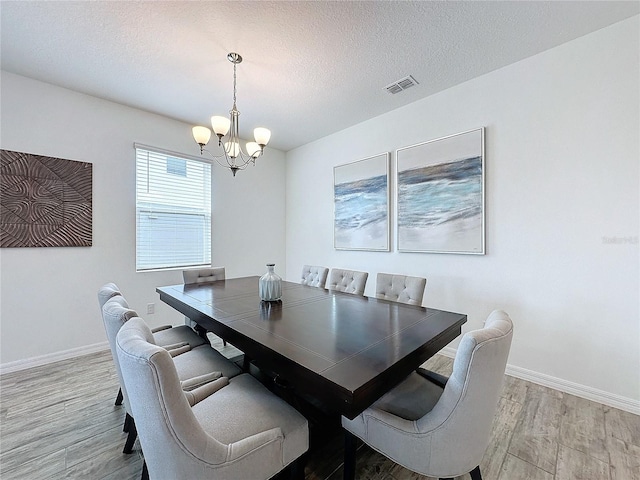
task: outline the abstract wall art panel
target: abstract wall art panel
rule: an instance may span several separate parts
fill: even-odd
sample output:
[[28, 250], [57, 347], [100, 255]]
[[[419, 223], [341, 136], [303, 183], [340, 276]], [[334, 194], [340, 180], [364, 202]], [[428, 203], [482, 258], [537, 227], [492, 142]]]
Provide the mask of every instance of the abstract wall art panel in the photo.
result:
[[71, 247], [92, 245], [92, 163], [87, 163], [6, 150], [0, 150], [0, 247]]
[[399, 149], [396, 153], [397, 167], [397, 239], [399, 251], [472, 254], [485, 254], [484, 177], [484, 128], [470, 131]]
[[344, 250], [362, 250], [389, 251], [389, 153], [382, 154], [351, 163], [334, 167], [334, 248]]

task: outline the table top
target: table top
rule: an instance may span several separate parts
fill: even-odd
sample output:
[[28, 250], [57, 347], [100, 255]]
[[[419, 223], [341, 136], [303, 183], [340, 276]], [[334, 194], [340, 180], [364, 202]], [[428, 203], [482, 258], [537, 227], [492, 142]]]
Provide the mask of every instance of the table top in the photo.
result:
[[227, 340], [261, 365], [279, 374], [299, 391], [312, 395], [329, 408], [352, 419], [461, 333], [461, 327], [466, 321], [466, 315], [337, 292], [284, 281], [282, 299], [277, 302], [261, 302], [258, 293], [259, 276], [255, 276], [198, 284], [157, 287], [161, 299], [206, 329]]

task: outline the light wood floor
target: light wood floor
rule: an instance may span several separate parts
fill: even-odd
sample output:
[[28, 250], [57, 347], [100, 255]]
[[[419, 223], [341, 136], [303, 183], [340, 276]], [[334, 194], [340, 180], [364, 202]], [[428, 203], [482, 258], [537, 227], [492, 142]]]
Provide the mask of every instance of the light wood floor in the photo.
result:
[[[2, 480], [19, 479], [140, 479], [142, 460], [139, 443], [131, 455], [121, 454], [126, 437], [122, 431], [124, 407], [114, 406], [118, 383], [110, 352], [100, 353], [0, 376], [0, 476]], [[493, 427], [492, 438], [481, 466], [484, 480], [640, 480], [640, 417], [505, 375], [504, 387]], [[398, 466], [364, 445], [358, 449], [357, 479], [410, 480], [427, 479]], [[305, 473], [307, 480], [338, 480], [342, 478], [342, 438], [338, 437], [310, 456]], [[429, 368], [448, 375], [451, 370], [451, 360], [437, 355], [427, 363]]]

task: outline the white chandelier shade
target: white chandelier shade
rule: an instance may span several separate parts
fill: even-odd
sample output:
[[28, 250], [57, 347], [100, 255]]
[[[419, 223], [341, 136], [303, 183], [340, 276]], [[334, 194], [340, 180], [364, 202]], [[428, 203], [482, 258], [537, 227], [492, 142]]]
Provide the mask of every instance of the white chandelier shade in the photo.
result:
[[230, 128], [231, 123], [230, 119], [225, 117], [219, 116], [212, 116], [211, 119], [212, 129], [216, 135], [222, 135], [222, 136], [226, 135]]
[[192, 129], [193, 136], [196, 142], [200, 145], [205, 145], [209, 142], [211, 135], [211, 131], [207, 127], [199, 126], [194, 126]]

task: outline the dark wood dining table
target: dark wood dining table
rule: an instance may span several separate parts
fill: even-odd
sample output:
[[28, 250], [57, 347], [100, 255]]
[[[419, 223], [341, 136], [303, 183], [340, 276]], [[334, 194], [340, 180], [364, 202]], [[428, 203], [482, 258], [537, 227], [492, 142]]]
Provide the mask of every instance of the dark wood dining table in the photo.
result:
[[461, 334], [461, 328], [467, 319], [466, 315], [349, 294], [283, 281], [281, 301], [261, 302], [258, 292], [259, 276], [253, 276], [199, 284], [163, 286], [156, 289], [160, 299], [197, 323], [201, 329], [212, 332], [241, 350], [263, 368], [273, 372], [297, 392], [315, 398], [325, 407], [350, 419], [354, 418], [429, 358]]

